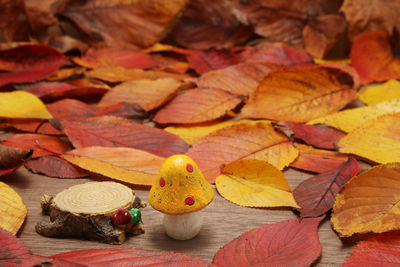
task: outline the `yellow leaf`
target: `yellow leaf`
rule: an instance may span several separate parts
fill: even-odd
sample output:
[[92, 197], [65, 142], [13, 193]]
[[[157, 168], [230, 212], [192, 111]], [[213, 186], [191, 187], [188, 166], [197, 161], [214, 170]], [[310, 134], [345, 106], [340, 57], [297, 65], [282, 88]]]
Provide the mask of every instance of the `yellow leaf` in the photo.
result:
[[381, 116], [362, 125], [342, 138], [338, 143], [339, 150], [343, 153], [350, 153], [358, 155], [379, 163], [400, 162], [400, 113], [394, 113]]
[[63, 158], [72, 163], [84, 169], [121, 181], [133, 184], [146, 185], [152, 185], [157, 177], [159, 169], [164, 161], [166, 159], [144, 151], [131, 148], [117, 147], [107, 147], [93, 146], [73, 150], [64, 155]]
[[336, 196], [332, 217], [331, 221], [335, 230], [342, 236], [350, 236], [356, 233], [366, 233], [371, 232], [378, 233], [396, 230], [400, 230], [400, 163], [391, 163], [389, 164], [376, 166], [365, 172], [352, 178], [345, 186], [341, 193]]
[[336, 59], [323, 59], [313, 58], [314, 63], [317, 64], [334, 63], [345, 64], [349, 65], [351, 64], [351, 60], [350, 58]]
[[15, 235], [17, 233], [25, 219], [27, 212], [26, 206], [25, 206], [21, 197], [10, 187], [7, 184], [0, 182], [0, 224], [0, 228], [4, 229]]
[[376, 104], [376, 105], [357, 108], [349, 109], [331, 114], [320, 118], [309, 121], [307, 124], [316, 124], [323, 123], [341, 130], [346, 132], [350, 132], [359, 126], [372, 119], [374, 119], [382, 115], [390, 113], [400, 112], [400, 99], [395, 99], [388, 101]]
[[399, 99], [400, 97], [400, 82], [396, 80], [389, 80], [388, 82], [381, 84], [367, 87], [361, 90], [358, 94], [361, 101], [368, 105], [372, 105], [394, 99]]
[[230, 163], [223, 168], [222, 172], [223, 173], [216, 178], [216, 184], [218, 192], [226, 199], [238, 205], [252, 207], [277, 207], [286, 206], [299, 208], [295, 201], [288, 183], [283, 173], [275, 167], [265, 161], [253, 159], [245, 159]]
[[45, 106], [39, 98], [32, 94], [24, 91], [15, 91], [11, 92], [4, 92], [0, 93], [0, 117], [15, 118], [30, 118], [47, 119], [51, 119], [52, 115], [48, 112]]
[[205, 124], [207, 125], [195, 126], [184, 126], [180, 127], [172, 126], [164, 128], [164, 130], [173, 134], [177, 135], [186, 141], [189, 145], [193, 145], [198, 140], [208, 134], [225, 127], [235, 124], [252, 121], [250, 120], [240, 120], [236, 121], [227, 121], [215, 123]]

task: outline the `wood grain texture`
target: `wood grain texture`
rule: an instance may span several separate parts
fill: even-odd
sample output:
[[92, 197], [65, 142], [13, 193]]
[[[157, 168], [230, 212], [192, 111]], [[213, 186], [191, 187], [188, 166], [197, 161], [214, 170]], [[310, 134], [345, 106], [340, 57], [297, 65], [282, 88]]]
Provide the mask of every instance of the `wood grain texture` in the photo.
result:
[[[296, 218], [295, 214], [289, 209], [264, 209], [240, 207], [224, 199], [215, 191], [215, 199], [208, 207], [203, 210], [204, 224], [200, 234], [192, 240], [184, 241], [173, 240], [166, 235], [162, 227], [162, 214], [156, 211], [149, 206], [141, 210], [146, 233], [136, 236], [128, 236], [126, 242], [119, 246], [156, 250], [171, 250], [192, 255], [211, 262], [215, 253], [223, 246], [240, 235], [261, 225], [275, 223], [290, 219]], [[115, 246], [92, 241], [66, 238], [62, 239], [45, 237], [36, 233], [34, 228], [38, 220], [49, 219], [42, 215], [39, 203], [41, 196], [45, 193], [54, 195], [63, 189], [73, 185], [87, 182], [95, 179], [56, 179], [30, 173], [24, 167], [13, 174], [1, 179], [20, 194], [28, 210], [27, 218], [18, 235], [32, 251], [35, 254], [46, 256], [58, 253], [81, 249], [104, 248], [115, 247]], [[315, 266], [340, 266], [350, 254], [352, 246], [344, 245], [332, 229], [330, 221], [325, 220], [321, 224], [319, 231], [319, 237], [323, 247], [322, 256]], [[310, 177], [312, 175], [290, 169], [284, 171], [292, 190], [302, 181]], [[147, 202], [148, 190], [134, 189], [136, 194]]]

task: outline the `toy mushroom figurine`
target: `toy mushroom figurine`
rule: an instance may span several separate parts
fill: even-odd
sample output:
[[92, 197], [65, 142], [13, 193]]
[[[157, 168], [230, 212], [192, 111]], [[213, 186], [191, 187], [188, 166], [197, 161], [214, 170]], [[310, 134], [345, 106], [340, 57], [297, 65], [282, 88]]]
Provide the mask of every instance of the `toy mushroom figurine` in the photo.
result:
[[155, 209], [164, 213], [163, 225], [168, 236], [178, 240], [186, 240], [195, 237], [200, 231], [202, 224], [202, 217], [199, 211], [210, 203], [215, 195], [210, 185], [205, 179], [197, 165], [192, 159], [185, 155], [175, 155], [166, 159], [161, 167], [157, 178], [149, 193], [149, 203]]

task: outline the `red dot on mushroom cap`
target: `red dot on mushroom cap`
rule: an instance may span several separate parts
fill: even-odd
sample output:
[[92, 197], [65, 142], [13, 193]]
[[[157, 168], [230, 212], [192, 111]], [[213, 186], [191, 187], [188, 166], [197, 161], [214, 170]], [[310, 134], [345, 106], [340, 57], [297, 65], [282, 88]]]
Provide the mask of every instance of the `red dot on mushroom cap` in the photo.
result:
[[160, 178], [160, 179], [159, 183], [161, 187], [164, 187], [165, 186], [165, 182], [164, 178]]
[[187, 164], [186, 166], [186, 170], [191, 173], [192, 171], [193, 173], [193, 166], [191, 164]]
[[185, 203], [190, 206], [192, 206], [193, 205], [195, 201], [193, 197], [191, 196], [189, 196], [185, 198]]

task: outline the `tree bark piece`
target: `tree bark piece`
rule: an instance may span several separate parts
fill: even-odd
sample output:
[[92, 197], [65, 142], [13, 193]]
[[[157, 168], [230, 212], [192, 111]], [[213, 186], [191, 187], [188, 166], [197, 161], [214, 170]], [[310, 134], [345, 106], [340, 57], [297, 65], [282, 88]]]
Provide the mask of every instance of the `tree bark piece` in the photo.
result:
[[131, 221], [127, 224], [118, 226], [113, 224], [111, 218], [112, 214], [120, 208], [128, 209], [145, 207], [146, 204], [136, 197], [133, 190], [121, 184], [113, 182], [91, 182], [83, 184], [75, 185], [58, 193], [55, 197], [44, 194], [40, 202], [43, 213], [50, 216], [50, 222], [43, 221], [39, 221], [36, 226], [36, 231], [40, 234], [51, 237], [76, 237], [100, 241], [105, 243], [114, 244], [120, 244], [124, 242], [126, 233], [139, 234], [144, 233], [144, 229], [142, 219], [138, 224]]

